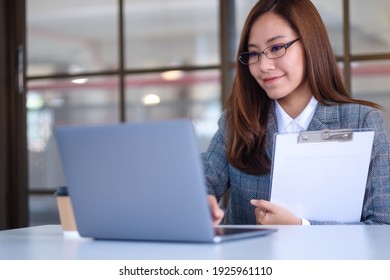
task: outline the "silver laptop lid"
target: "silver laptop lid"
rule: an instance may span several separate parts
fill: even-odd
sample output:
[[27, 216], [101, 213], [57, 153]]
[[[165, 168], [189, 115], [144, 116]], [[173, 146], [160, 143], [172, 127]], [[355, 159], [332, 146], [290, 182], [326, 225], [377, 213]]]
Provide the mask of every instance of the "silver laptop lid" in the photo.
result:
[[56, 128], [55, 133], [66, 180], [73, 205], [78, 229], [81, 236], [106, 239], [151, 240], [213, 242], [214, 231], [211, 225], [211, 219], [207, 203], [202, 169], [192, 124], [188, 119], [156, 122], [92, 126], [73, 126]]

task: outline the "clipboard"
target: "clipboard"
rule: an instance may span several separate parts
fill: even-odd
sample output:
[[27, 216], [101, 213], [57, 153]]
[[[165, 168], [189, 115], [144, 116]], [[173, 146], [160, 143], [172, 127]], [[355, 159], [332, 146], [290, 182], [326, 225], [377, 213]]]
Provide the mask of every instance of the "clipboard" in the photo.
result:
[[297, 216], [310, 220], [346, 222], [360, 222], [362, 210], [374, 136], [374, 131], [355, 131], [351, 129], [345, 129], [331, 130], [327, 129], [318, 131], [306, 131], [298, 133], [291, 133], [275, 134], [274, 154], [271, 177], [270, 201], [288, 209]]

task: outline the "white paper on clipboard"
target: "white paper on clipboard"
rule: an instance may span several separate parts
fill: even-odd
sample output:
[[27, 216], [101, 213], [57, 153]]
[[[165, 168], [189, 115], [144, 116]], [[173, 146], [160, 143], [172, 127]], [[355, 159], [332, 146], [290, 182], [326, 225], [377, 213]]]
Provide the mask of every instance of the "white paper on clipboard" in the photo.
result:
[[296, 216], [311, 220], [349, 222], [356, 222], [360, 221], [367, 180], [373, 141], [374, 131], [353, 131], [348, 129], [338, 130], [306, 131], [298, 133], [276, 134], [271, 184], [271, 194], [270, 201], [286, 208], [293, 212]]

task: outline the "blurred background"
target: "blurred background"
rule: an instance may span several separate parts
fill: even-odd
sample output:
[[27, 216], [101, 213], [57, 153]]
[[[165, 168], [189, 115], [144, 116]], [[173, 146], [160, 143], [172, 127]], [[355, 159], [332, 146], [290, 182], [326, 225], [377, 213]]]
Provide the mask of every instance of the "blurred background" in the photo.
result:
[[[217, 127], [217, 121], [223, 108], [223, 103], [229, 94], [234, 73], [235, 53], [243, 23], [250, 9], [258, 1], [250, 0], [36, 0], [27, 0], [27, 130], [30, 225], [59, 223], [54, 193], [56, 188], [66, 184], [60, 165], [55, 142], [52, 134], [54, 125], [94, 124], [147, 121], [177, 118], [189, 118], [193, 120], [198, 139], [200, 151], [204, 150]], [[382, 105], [387, 129], [390, 133], [390, 6], [390, 0], [365, 0], [313, 0], [326, 24], [335, 54], [347, 85], [354, 97], [373, 101]]]

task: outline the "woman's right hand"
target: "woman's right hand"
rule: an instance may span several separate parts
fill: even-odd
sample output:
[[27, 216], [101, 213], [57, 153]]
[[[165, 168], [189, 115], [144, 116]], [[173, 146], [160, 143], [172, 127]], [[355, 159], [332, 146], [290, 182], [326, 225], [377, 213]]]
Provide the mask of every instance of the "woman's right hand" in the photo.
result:
[[222, 220], [224, 216], [224, 212], [219, 206], [216, 197], [213, 195], [208, 195], [208, 201], [212, 218], [214, 227], [215, 226], [218, 225]]

